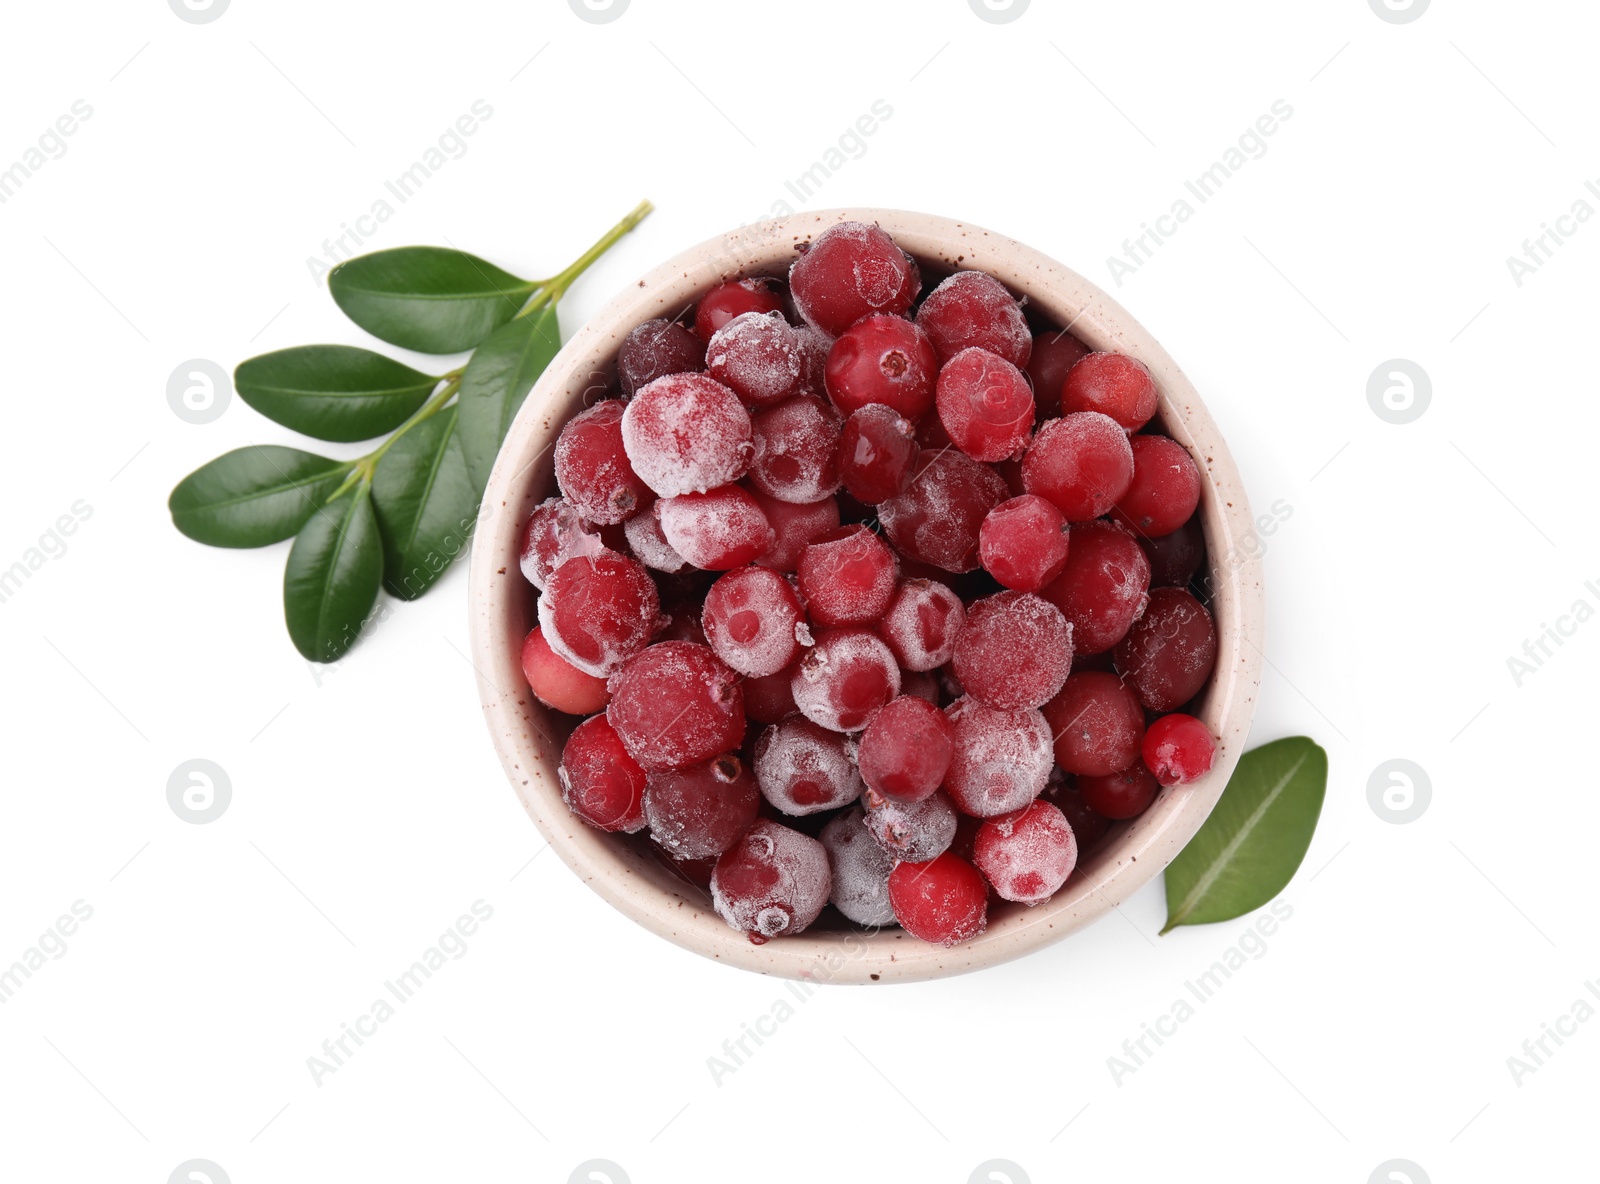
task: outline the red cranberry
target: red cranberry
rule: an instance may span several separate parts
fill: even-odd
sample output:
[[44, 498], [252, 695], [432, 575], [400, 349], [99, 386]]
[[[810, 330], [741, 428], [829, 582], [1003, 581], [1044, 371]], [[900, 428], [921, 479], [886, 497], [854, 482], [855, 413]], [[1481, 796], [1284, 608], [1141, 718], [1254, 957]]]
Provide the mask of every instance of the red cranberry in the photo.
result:
[[767, 496], [790, 503], [810, 504], [831, 496], [841, 486], [837, 458], [841, 421], [831, 406], [814, 396], [800, 394], [759, 412], [752, 419], [754, 450], [748, 482]]
[[941, 709], [924, 699], [903, 693], [873, 714], [859, 740], [858, 759], [862, 779], [874, 792], [889, 798], [915, 802], [928, 798], [940, 787], [953, 755], [952, 729]]
[[705, 342], [709, 342], [715, 333], [730, 321], [743, 314], [782, 312], [782, 302], [769, 281], [759, 278], [748, 278], [722, 283], [702, 297], [697, 307], [694, 320], [695, 335]]
[[1194, 716], [1174, 712], [1154, 720], [1146, 732], [1143, 744], [1143, 760], [1162, 786], [1169, 786], [1194, 781], [1211, 769], [1215, 754], [1215, 742], [1206, 726]]
[[1023, 460], [1022, 476], [1025, 489], [1052, 502], [1072, 523], [1092, 520], [1106, 514], [1126, 491], [1132, 479], [1133, 455], [1126, 433], [1110, 418], [1098, 413], [1073, 413], [1042, 424]]
[[948, 947], [976, 938], [986, 928], [988, 890], [983, 878], [971, 864], [948, 851], [925, 863], [901, 862], [891, 873], [889, 879], [890, 899], [896, 918], [905, 929], [917, 938]]
[[552, 650], [539, 627], [534, 627], [526, 637], [521, 652], [521, 666], [535, 696], [548, 707], [568, 714], [584, 716], [603, 710], [609, 700], [605, 680], [582, 671]]
[[889, 648], [872, 632], [860, 629], [842, 629], [821, 634], [799, 662], [790, 685], [798, 710], [814, 722], [833, 731], [850, 732], [863, 729], [872, 712], [899, 694], [899, 669]]
[[1149, 562], [1133, 537], [1121, 527], [1107, 522], [1087, 522], [1073, 526], [1069, 553], [1061, 574], [1040, 593], [1058, 607], [1072, 626], [1075, 650], [1082, 655], [1108, 651], [1125, 636], [1135, 620], [1144, 612], [1150, 577]]
[[738, 757], [731, 752], [681, 770], [666, 770], [649, 773], [644, 796], [644, 811], [654, 841], [677, 860], [713, 858], [729, 848], [757, 820], [759, 795], [754, 778]]
[[1206, 553], [1205, 537], [1200, 517], [1196, 514], [1175, 531], [1156, 538], [1140, 538], [1139, 544], [1150, 562], [1152, 586], [1186, 586], [1202, 566]]
[[838, 467], [844, 487], [853, 498], [866, 505], [876, 505], [902, 492], [911, 481], [919, 451], [911, 423], [890, 407], [875, 403], [857, 409], [846, 420], [839, 438]]
[[1037, 417], [1040, 421], [1058, 416], [1061, 409], [1061, 396], [1066, 377], [1072, 366], [1089, 353], [1089, 348], [1065, 330], [1048, 330], [1034, 335], [1031, 355], [1025, 369], [1033, 386]]
[[620, 426], [628, 460], [644, 483], [661, 497], [709, 490], [738, 479], [747, 470], [753, 451], [750, 416], [732, 389], [702, 374], [681, 374], [660, 378], [642, 388], [626, 406]]
[[949, 360], [938, 373], [936, 400], [939, 418], [954, 444], [973, 459], [990, 463], [1020, 454], [1033, 427], [1034, 407], [1031, 389], [1018, 367], [985, 349], [968, 348]]
[[916, 420], [932, 406], [939, 363], [928, 336], [912, 322], [894, 315], [872, 315], [849, 328], [831, 346], [825, 370], [826, 391], [835, 406], [846, 416], [870, 404], [884, 404], [909, 420]]
[[714, 908], [733, 928], [747, 933], [754, 944], [761, 944], [775, 936], [800, 933], [813, 923], [828, 902], [832, 885], [826, 850], [818, 841], [773, 821], [758, 821], [718, 859], [711, 883]]
[[1074, 365], [1067, 375], [1062, 389], [1061, 404], [1062, 412], [1098, 412], [1109, 416], [1128, 432], [1138, 431], [1155, 415], [1158, 405], [1158, 395], [1153, 379], [1144, 364], [1133, 358], [1121, 354], [1101, 352], [1089, 354]]
[[974, 844], [974, 863], [1002, 899], [1030, 905], [1041, 903], [1055, 893], [1065, 882], [1077, 864], [1078, 852], [1076, 837], [1062, 811], [1047, 802], [1036, 801], [1022, 810], [987, 820], [979, 827]]
[[1002, 478], [992, 469], [955, 450], [936, 453], [924, 452], [919, 456], [918, 471], [905, 491], [879, 505], [879, 518], [890, 539], [905, 557], [954, 573], [968, 572], [978, 567], [978, 536], [984, 516], [1010, 494]]
[[999, 281], [984, 272], [966, 271], [953, 274], [936, 287], [924, 300], [915, 319], [933, 341], [941, 363], [947, 363], [965, 348], [978, 347], [998, 355], [1019, 368], [1027, 365], [1032, 351], [1032, 340], [1019, 303]]
[[628, 548], [635, 557], [648, 568], [665, 573], [675, 573], [683, 570], [687, 562], [667, 541], [661, 530], [659, 516], [653, 511], [638, 514], [628, 520], [623, 527]]
[[634, 560], [607, 550], [595, 555], [570, 558], [552, 574], [538, 604], [538, 616], [543, 635], [552, 649], [582, 671], [601, 678], [609, 675], [646, 647], [659, 622], [660, 608], [658, 592], [644, 567]]
[[809, 637], [803, 625], [804, 613], [797, 593], [783, 576], [766, 568], [747, 566], [731, 570], [716, 581], [706, 595], [701, 620], [708, 643], [714, 652], [736, 672], [753, 677], [774, 675], [788, 666], [797, 656], [801, 647], [800, 637]]
[[728, 485], [703, 493], [687, 493], [659, 501], [656, 508], [662, 534], [668, 544], [691, 564], [703, 570], [718, 571], [727, 570], [753, 561], [768, 551], [775, 537], [759, 505], [749, 492], [736, 485]]
[[1038, 796], [1047, 782], [1053, 762], [1050, 730], [1042, 714], [1035, 709], [1009, 711], [990, 708], [968, 695], [945, 709], [952, 726], [954, 752], [944, 786], [960, 811], [977, 817], [990, 817], [1023, 808]]
[[812, 624], [825, 628], [874, 623], [883, 617], [895, 592], [896, 568], [894, 553], [870, 529], [855, 523], [822, 536], [805, 549], [798, 566], [798, 583]]
[[1090, 776], [1104, 776], [1124, 770], [1139, 760], [1140, 744], [1145, 728], [1145, 714], [1136, 695], [1114, 674], [1086, 671], [1070, 675], [1060, 693], [1041, 709], [1055, 737], [1054, 748], [1056, 763], [1068, 773]]
[[705, 343], [680, 323], [658, 318], [646, 321], [633, 329], [624, 339], [619, 348], [616, 362], [619, 382], [625, 395], [631, 397], [641, 388], [658, 378], [674, 374], [703, 370], [706, 350]]
[[656, 496], [630, 466], [623, 444], [621, 423], [625, 406], [620, 400], [607, 400], [594, 405], [568, 421], [558, 437], [554, 458], [556, 479], [567, 500], [590, 522], [604, 525], [624, 522], [652, 503]]
[[945, 584], [925, 579], [909, 579], [899, 584], [878, 629], [901, 666], [912, 671], [928, 671], [944, 665], [950, 660], [960, 633], [965, 624], [966, 610], [958, 595]]
[[827, 853], [832, 875], [831, 903], [848, 919], [860, 925], [881, 926], [894, 923], [893, 910], [889, 903], [887, 881], [894, 862], [867, 833], [862, 809], [858, 806], [833, 817], [820, 833], [819, 839]]
[[564, 802], [573, 813], [590, 825], [605, 831], [632, 833], [646, 826], [643, 803], [646, 786], [646, 774], [627, 752], [617, 734], [603, 716], [594, 716], [575, 727], [564, 746], [558, 772]]
[[708, 376], [729, 387], [746, 403], [753, 406], [770, 406], [802, 391], [805, 381], [805, 361], [798, 335], [781, 314], [775, 313], [745, 313], [729, 321], [713, 334], [706, 349]]
[[952, 659], [953, 671], [967, 693], [989, 706], [1007, 710], [1041, 707], [1060, 690], [1069, 673], [1072, 654], [1072, 630], [1057, 607], [1034, 594], [1006, 591], [976, 601], [968, 607], [966, 625], [957, 640]]
[[1217, 637], [1211, 614], [1192, 594], [1180, 588], [1152, 589], [1146, 611], [1113, 652], [1118, 670], [1149, 711], [1169, 712], [1192, 699], [1210, 678], [1217, 654]]
[[1077, 780], [1084, 803], [1097, 814], [1111, 820], [1131, 819], [1143, 813], [1154, 800], [1160, 790], [1160, 784], [1141, 761], [1137, 760], [1124, 770], [1100, 776], [1083, 776]]
[[825, 372], [827, 358], [831, 349], [832, 338], [809, 325], [801, 324], [795, 330], [801, 353], [803, 372], [802, 392], [820, 397], [826, 397]]
[[959, 816], [948, 795], [940, 791], [914, 802], [886, 798], [869, 791], [864, 795], [866, 828], [876, 843], [887, 855], [895, 859], [919, 863], [933, 859], [950, 847], [958, 830]]
[[860, 797], [864, 784], [849, 751], [847, 738], [839, 732], [827, 730], [805, 718], [793, 718], [767, 728], [756, 742], [754, 761], [756, 776], [762, 794], [775, 809], [792, 816], [804, 816], [849, 805]]
[[1026, 592], [1037, 592], [1060, 574], [1067, 561], [1069, 549], [1069, 532], [1065, 517], [1050, 503], [1037, 495], [1025, 494], [1000, 503], [984, 518], [979, 535], [979, 555], [983, 568], [1009, 589]]
[[605, 549], [599, 534], [592, 525], [584, 520], [575, 507], [562, 498], [549, 498], [534, 509], [524, 531], [520, 557], [520, 567], [525, 577], [538, 589], [543, 590], [551, 573], [567, 559], [579, 555], [594, 555]]
[[798, 505], [771, 498], [757, 490], [751, 492], [774, 534], [774, 542], [755, 561], [758, 565], [784, 572], [794, 572], [805, 549], [814, 540], [838, 528], [841, 522], [840, 509], [837, 501], [833, 496], [808, 505]]
[[880, 227], [845, 221], [830, 228], [817, 238], [792, 265], [789, 277], [791, 292], [799, 311], [807, 322], [835, 338], [864, 316], [875, 312], [906, 313], [922, 287], [918, 266]]
[[797, 710], [790, 685], [794, 671], [792, 667], [772, 675], [747, 678], [743, 685], [746, 713], [749, 720], [764, 724], [775, 724], [795, 714]]
[[1161, 537], [1179, 529], [1193, 515], [1201, 494], [1201, 476], [1195, 462], [1184, 447], [1168, 437], [1137, 434], [1130, 441], [1134, 457], [1133, 477], [1128, 489], [1119, 500], [1113, 512], [1114, 519], [1129, 527], [1137, 535], [1152, 538]]
[[705, 646], [671, 640], [651, 645], [624, 665], [608, 684], [612, 695], [606, 716], [635, 760], [648, 771], [680, 769], [739, 748], [744, 736], [743, 696], [738, 677]]

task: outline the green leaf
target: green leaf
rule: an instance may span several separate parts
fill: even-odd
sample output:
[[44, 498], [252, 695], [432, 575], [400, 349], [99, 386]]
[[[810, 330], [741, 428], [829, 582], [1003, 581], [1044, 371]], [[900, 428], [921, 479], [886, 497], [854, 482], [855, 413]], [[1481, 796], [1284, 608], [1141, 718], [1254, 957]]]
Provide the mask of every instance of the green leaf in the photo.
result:
[[512, 317], [538, 287], [537, 282], [523, 280], [477, 257], [454, 249], [414, 246], [376, 252], [340, 263], [329, 275], [329, 288], [337, 304], [357, 325], [385, 342], [426, 353], [445, 354], [472, 349]]
[[476, 493], [481, 497], [502, 441], [530, 389], [560, 349], [560, 333], [555, 304], [550, 304], [528, 317], [520, 318], [500, 328], [477, 349], [464, 371], [460, 388], [460, 429], [463, 451]]
[[1254, 910], [1269, 902], [1289, 883], [1309, 847], [1323, 803], [1327, 777], [1327, 753], [1308, 737], [1289, 737], [1245, 752], [1211, 815], [1165, 872], [1168, 918], [1163, 934], [1178, 926], [1226, 921]]
[[279, 424], [321, 440], [347, 442], [370, 439], [395, 429], [422, 405], [441, 380], [369, 350], [341, 345], [312, 345], [286, 349], [246, 360], [235, 369], [235, 389], [248, 405]]
[[294, 536], [341, 483], [354, 462], [339, 461], [288, 447], [265, 445], [239, 448], [213, 460], [182, 479], [168, 499], [174, 526], [191, 539], [213, 546], [236, 548], [262, 547]]
[[424, 594], [467, 546], [475, 523], [478, 497], [468, 474], [458, 429], [459, 407], [450, 406], [415, 425], [392, 445], [377, 464], [373, 479], [373, 500], [384, 549], [384, 586], [391, 594], [408, 601]]
[[302, 655], [313, 662], [333, 662], [353, 645], [379, 593], [383, 567], [382, 546], [372, 505], [370, 484], [363, 480], [336, 500], [321, 507], [297, 536], [289, 555], [284, 578], [284, 600], [286, 623], [293, 643]]

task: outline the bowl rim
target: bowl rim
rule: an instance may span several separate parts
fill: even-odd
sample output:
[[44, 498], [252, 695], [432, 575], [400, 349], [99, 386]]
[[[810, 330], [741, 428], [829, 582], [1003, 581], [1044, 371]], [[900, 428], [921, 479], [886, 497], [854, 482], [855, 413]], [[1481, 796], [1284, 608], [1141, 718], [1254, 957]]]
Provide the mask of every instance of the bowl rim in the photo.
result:
[[[1030, 246], [962, 220], [901, 210], [840, 208], [764, 220], [707, 240], [670, 258], [612, 299], [569, 339], [530, 391], [499, 450], [476, 521], [469, 571], [469, 628], [471, 659], [490, 736], [518, 798], [551, 847], [600, 897], [645, 928], [695, 953], [751, 971], [804, 980], [849, 983], [913, 981], [958, 974], [1007, 961], [1059, 940], [1111, 911], [1168, 866], [1209, 815], [1245, 748], [1261, 678], [1264, 605], [1260, 551], [1240, 475], [1215, 423], [1189, 380], [1151, 334], [1099, 287]], [[1218, 662], [1197, 711], [1219, 741], [1213, 769], [1196, 783], [1163, 790], [1153, 805], [1081, 862], [1064, 887], [1042, 905], [995, 908], [985, 934], [950, 949], [922, 942], [898, 929], [816, 929], [756, 946], [716, 915], [706, 895], [630, 844], [580, 823], [563, 804], [555, 771], [561, 751], [520, 671], [520, 644], [532, 620], [532, 591], [514, 559], [527, 512], [554, 489], [552, 447], [561, 427], [607, 373], [623, 335], [645, 319], [676, 314], [717, 281], [749, 274], [779, 274], [793, 261], [797, 246], [843, 220], [879, 224], [917, 259], [945, 270], [986, 270], [1094, 348], [1130, 354], [1149, 366], [1160, 392], [1160, 417], [1167, 431], [1194, 456], [1204, 477], [1201, 504], [1218, 638]]]

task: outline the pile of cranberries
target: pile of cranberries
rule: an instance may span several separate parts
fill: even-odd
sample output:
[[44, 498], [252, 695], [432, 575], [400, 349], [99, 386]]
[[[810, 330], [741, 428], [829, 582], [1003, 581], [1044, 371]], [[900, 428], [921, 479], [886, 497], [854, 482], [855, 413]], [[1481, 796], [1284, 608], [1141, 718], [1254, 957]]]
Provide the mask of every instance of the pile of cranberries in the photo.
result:
[[1199, 719], [1180, 711], [1207, 685], [1218, 647], [1211, 613], [1191, 588], [1204, 561], [1200, 472], [1185, 448], [1150, 426], [1159, 402], [1150, 372], [1134, 358], [1090, 350], [1058, 327], [1034, 324], [1004, 285], [981, 271], [959, 271], [922, 297], [919, 267], [880, 227], [843, 222], [803, 248], [786, 278], [723, 282], [682, 318], [641, 323], [623, 340], [615, 363], [620, 390], [567, 422], [554, 451], [560, 495], [536, 507], [526, 527], [520, 568], [539, 591], [538, 620], [520, 655], [532, 692], [551, 709], [583, 718], [564, 745], [559, 782], [572, 813], [605, 832], [644, 832], [663, 860], [709, 890], [717, 913], [756, 942], [806, 930], [829, 904], [860, 926], [899, 925], [920, 939], [952, 946], [984, 931], [991, 897], [1031, 905], [1049, 899], [1112, 824], [1144, 812], [1161, 789], [1208, 772], [1215, 742]]

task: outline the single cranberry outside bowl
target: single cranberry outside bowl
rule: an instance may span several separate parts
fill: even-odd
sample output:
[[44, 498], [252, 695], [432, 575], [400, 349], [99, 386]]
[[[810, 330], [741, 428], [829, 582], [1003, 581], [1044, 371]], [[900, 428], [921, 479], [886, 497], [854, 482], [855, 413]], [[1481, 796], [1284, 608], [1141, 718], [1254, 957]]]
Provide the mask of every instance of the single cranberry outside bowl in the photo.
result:
[[[1261, 571], [1248, 501], [1227, 447], [1193, 386], [1156, 340], [1110, 297], [1076, 273], [1019, 242], [958, 220], [896, 210], [862, 209], [813, 212], [747, 227], [701, 244], [664, 263], [612, 301], [567, 343], [530, 393], [499, 452], [481, 507], [470, 567], [470, 646], [492, 741], [523, 806], [560, 857], [607, 901], [646, 928], [698, 954], [764, 974], [843, 983], [911, 981], [967, 972], [1021, 956], [1058, 940], [1100, 917], [1157, 875], [1184, 847], [1214, 807], [1246, 744], [1260, 678], [1264, 617]], [[897, 928], [864, 931], [830, 912], [810, 930], [757, 945], [716, 915], [707, 894], [666, 867], [644, 836], [612, 835], [584, 825], [564, 804], [556, 771], [571, 720], [545, 709], [530, 692], [519, 662], [522, 641], [536, 622], [536, 594], [518, 568], [521, 528], [534, 506], [555, 492], [553, 445], [565, 422], [594, 398], [598, 376], [615, 377], [614, 356], [627, 332], [648, 318], [676, 316], [722, 280], [749, 275], [783, 276], [802, 245], [846, 220], [878, 224], [920, 263], [926, 292], [954, 270], [985, 270], [1093, 349], [1130, 355], [1148, 366], [1160, 391], [1159, 423], [1196, 461], [1204, 480], [1200, 504], [1218, 646], [1215, 670], [1193, 709], [1218, 742], [1211, 772], [1191, 783], [1165, 788], [1151, 807], [1130, 822], [1117, 824], [1050, 899], [1033, 907], [994, 901], [984, 933], [951, 949], [926, 943]]]

